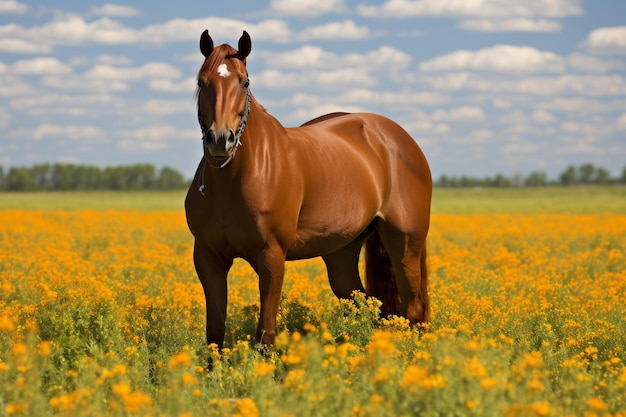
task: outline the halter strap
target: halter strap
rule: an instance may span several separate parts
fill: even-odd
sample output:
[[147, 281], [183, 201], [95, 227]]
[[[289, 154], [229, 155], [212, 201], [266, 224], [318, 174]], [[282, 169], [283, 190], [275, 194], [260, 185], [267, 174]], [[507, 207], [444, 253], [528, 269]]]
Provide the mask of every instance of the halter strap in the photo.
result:
[[202, 133], [203, 152], [204, 154], [200, 177], [198, 179], [198, 189], [201, 194], [204, 195], [204, 176], [206, 165], [208, 165], [214, 169], [221, 169], [228, 165], [234, 158], [238, 149], [242, 144], [241, 137], [246, 126], [251, 104], [251, 96], [249, 87], [249, 83], [247, 83], [246, 100], [242, 116], [238, 127], [235, 133], [235, 144], [231, 153], [221, 165], [214, 165], [208, 160], [209, 155], [208, 153], [207, 138], [209, 134], [209, 130], [203, 122], [199, 108], [198, 111], [198, 119]]

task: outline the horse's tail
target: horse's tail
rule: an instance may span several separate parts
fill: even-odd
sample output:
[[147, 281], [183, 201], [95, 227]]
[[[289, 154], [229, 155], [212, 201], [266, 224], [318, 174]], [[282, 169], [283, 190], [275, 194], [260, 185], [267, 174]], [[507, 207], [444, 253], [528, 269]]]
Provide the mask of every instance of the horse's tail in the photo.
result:
[[386, 317], [392, 314], [395, 315], [400, 315], [400, 299], [394, 271], [389, 254], [384, 247], [379, 232], [375, 230], [366, 242], [365, 249], [365, 262], [366, 288], [368, 295], [375, 297], [382, 302], [381, 311], [381, 317]]
[[[390, 315], [400, 315], [401, 302], [395, 276], [390, 257], [383, 245], [379, 233], [375, 230], [373, 234], [368, 238], [365, 248], [366, 274], [366, 288], [368, 295], [373, 296], [382, 302], [381, 311], [381, 317], [386, 317]], [[428, 322], [430, 318], [430, 312], [428, 292], [428, 276], [426, 243], [425, 242], [420, 252], [420, 299], [423, 310], [419, 321]]]

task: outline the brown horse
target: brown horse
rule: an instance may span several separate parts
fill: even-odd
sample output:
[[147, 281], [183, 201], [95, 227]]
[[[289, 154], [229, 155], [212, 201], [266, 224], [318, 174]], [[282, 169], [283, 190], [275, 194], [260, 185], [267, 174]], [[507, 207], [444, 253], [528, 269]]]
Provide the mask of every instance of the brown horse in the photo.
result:
[[414, 323], [429, 321], [425, 243], [429, 227], [432, 181], [427, 161], [415, 141], [396, 123], [380, 115], [335, 113], [317, 118], [298, 128], [285, 128], [258, 103], [250, 92], [246, 61], [251, 49], [251, 39], [245, 31], [240, 39], [237, 50], [225, 44], [215, 47], [207, 30], [200, 38], [200, 48], [205, 60], [199, 72], [197, 94], [198, 116], [203, 135], [204, 154], [185, 202], [188, 225], [195, 238], [194, 263], [205, 293], [207, 342], [223, 346], [227, 303], [227, 275], [235, 257], [240, 257], [249, 262], [259, 276], [260, 315], [256, 336], [261, 343], [273, 344], [276, 332], [276, 319], [283, 282], [285, 261], [322, 256], [326, 265], [331, 288], [338, 298], [349, 298], [355, 290], [366, 292], [359, 277], [358, 262], [362, 246], [366, 243], [367, 293], [382, 300], [382, 315], [401, 314]]

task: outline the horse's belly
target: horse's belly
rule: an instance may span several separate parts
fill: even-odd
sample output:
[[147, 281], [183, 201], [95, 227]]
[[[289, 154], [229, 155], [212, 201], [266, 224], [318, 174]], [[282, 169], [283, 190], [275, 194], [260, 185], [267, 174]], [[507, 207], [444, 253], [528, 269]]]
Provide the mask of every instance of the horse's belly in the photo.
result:
[[343, 248], [367, 232], [367, 228], [368, 224], [357, 225], [339, 230], [332, 230], [323, 227], [312, 230], [299, 230], [293, 245], [289, 249], [287, 253], [287, 260], [306, 259], [333, 253]]

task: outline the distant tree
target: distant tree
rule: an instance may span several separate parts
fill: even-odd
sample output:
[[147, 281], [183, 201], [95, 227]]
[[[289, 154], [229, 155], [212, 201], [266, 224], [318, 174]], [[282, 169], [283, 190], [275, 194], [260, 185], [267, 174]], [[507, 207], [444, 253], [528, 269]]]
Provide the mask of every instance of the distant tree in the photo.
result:
[[4, 167], [0, 165], [0, 190], [2, 190], [6, 189]]
[[493, 186], [500, 187], [509, 187], [512, 185], [512, 181], [504, 175], [500, 173], [495, 176], [495, 177], [493, 181]]
[[35, 189], [40, 190], [44, 190], [50, 187], [51, 173], [51, 166], [47, 163], [42, 164], [37, 164], [31, 167], [30, 171], [35, 183]]
[[52, 185], [51, 189], [58, 190], [71, 190], [76, 189], [76, 183], [77, 181], [75, 172], [77, 167], [72, 164], [68, 164], [58, 163], [54, 165], [52, 171]]
[[559, 175], [559, 180], [562, 185], [566, 185], [567, 186], [576, 184], [578, 180], [576, 167], [572, 165], [570, 165], [566, 170]]
[[547, 185], [547, 176], [546, 172], [540, 171], [533, 171], [528, 175], [524, 181], [524, 186], [533, 187], [539, 187]]
[[36, 189], [36, 183], [34, 178], [32, 174], [28, 168], [24, 167], [11, 167], [8, 173], [6, 180], [6, 189], [12, 191], [32, 191]]
[[595, 183], [601, 185], [606, 185], [610, 183], [611, 182], [611, 178], [610, 173], [607, 169], [600, 167], [596, 169], [594, 180]]
[[621, 183], [626, 184], [626, 166], [625, 166], [622, 171], [622, 174], [620, 180]]
[[478, 181], [474, 178], [466, 176], [462, 176], [459, 181], [459, 186], [464, 187], [475, 187], [480, 185]]
[[162, 190], [167, 190], [180, 189], [185, 187], [185, 180], [182, 174], [174, 169], [166, 166], [160, 170], [156, 181], [155, 188]]
[[594, 165], [590, 163], [586, 163], [579, 166], [577, 176], [578, 181], [583, 184], [589, 184], [593, 183], [594, 176], [596, 169]]

